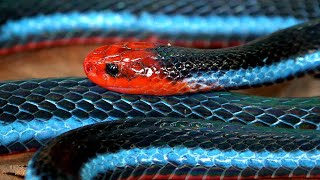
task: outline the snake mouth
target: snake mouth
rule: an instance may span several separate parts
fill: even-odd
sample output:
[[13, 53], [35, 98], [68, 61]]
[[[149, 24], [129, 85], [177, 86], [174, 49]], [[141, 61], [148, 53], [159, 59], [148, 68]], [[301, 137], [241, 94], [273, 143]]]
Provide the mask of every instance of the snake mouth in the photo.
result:
[[111, 91], [114, 91], [119, 93], [123, 93], [136, 94], [140, 94], [138, 93], [140, 88], [126, 87], [119, 87], [113, 86], [109, 86], [105, 88]]
[[111, 86], [107, 87], [107, 89], [117, 91], [126, 90], [135, 89], [133, 88], [126, 88], [113, 86], [110, 87]]

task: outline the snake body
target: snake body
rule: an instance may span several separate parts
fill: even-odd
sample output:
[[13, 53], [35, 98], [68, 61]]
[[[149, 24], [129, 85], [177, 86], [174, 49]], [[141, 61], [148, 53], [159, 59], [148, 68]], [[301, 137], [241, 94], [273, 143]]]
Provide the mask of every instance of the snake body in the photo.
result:
[[209, 49], [200, 49], [186, 48], [150, 43], [128, 43], [109, 45], [98, 48], [89, 54], [84, 62], [84, 68], [87, 75], [92, 81], [110, 90], [125, 93], [157, 95], [167, 95], [197, 92], [212, 90], [226, 90], [275, 83], [310, 72], [317, 72], [320, 68], [320, 64], [319, 51], [320, 43], [318, 39], [313, 37], [320, 36], [320, 20], [316, 20], [291, 27], [274, 33], [270, 35], [238, 47], [207, 50]]
[[[144, 118], [131, 120], [100, 123], [67, 133], [51, 142], [40, 151], [29, 165], [35, 167], [40, 166], [35, 170], [31, 170], [29, 178], [33, 173], [43, 178], [49, 177], [55, 179], [59, 178], [66, 179], [79, 178], [83, 179], [100, 178], [123, 179], [136, 179], [140, 178], [149, 179], [194, 179], [241, 178], [266, 178], [275, 177], [279, 178], [298, 177], [305, 177], [318, 178], [320, 168], [310, 164], [316, 164], [319, 154], [319, 142], [320, 134], [312, 131], [282, 130], [277, 131], [267, 128], [229, 124], [213, 121], [207, 121], [190, 119], [160, 118]], [[85, 151], [86, 156], [82, 156]], [[81, 162], [86, 162], [85, 166]]]
[[[320, 97], [300, 98], [270, 98], [250, 96], [227, 92], [215, 92], [170, 96], [130, 95], [109, 91], [84, 78], [64, 78], [4, 82], [0, 84], [0, 102], [1, 108], [0, 121], [0, 153], [4, 154], [30, 150], [41, 147], [51, 139], [65, 132], [70, 131], [51, 141], [39, 150], [28, 164], [27, 179], [84, 179], [93, 178], [102, 179], [113, 178], [123, 179], [156, 178], [161, 179], [266, 178], [319, 178], [320, 139], [318, 134], [320, 115]], [[132, 36], [140, 39], [153, 41], [145, 44], [133, 43], [103, 47], [93, 52], [86, 61], [85, 72], [92, 71], [104, 52], [99, 50], [115, 51], [133, 49], [141, 52], [133, 55], [128, 50], [129, 58], [147, 51], [147, 57], [156, 57], [147, 62], [154, 66], [159, 65], [164, 75], [163, 82], [168, 82], [173, 87], [184, 80], [189, 84], [197, 83], [195, 91], [209, 90], [200, 88], [208, 85], [212, 89], [228, 89], [274, 83], [309, 72], [317, 72], [319, 68], [319, 20], [312, 20], [319, 16], [319, 1], [300, 1], [276, 3], [272, 1], [215, 2], [195, 1], [163, 1], [162, 3], [150, 1], [107, 2], [85, 1], [78, 5], [79, 1], [30, 1], [18, 5], [3, 1], [0, 5], [5, 7], [5, 16], [1, 16], [0, 54], [5, 54], [49, 46], [77, 43], [86, 43], [113, 42], [119, 40], [110, 38], [116, 35], [127, 41]], [[192, 46], [210, 47], [236, 45], [307, 20], [311, 21], [276, 33], [243, 46], [229, 49], [208, 51], [181, 48], [154, 44], [157, 40]], [[114, 75], [106, 70], [109, 60], [101, 63], [101, 74], [113, 78], [120, 78], [118, 74]], [[106, 80], [99, 76], [88, 77], [99, 85]], [[119, 85], [133, 78], [126, 74]], [[153, 92], [135, 91], [134, 94], [157, 94]], [[25, 11], [31, 4], [35, 6], [36, 11]], [[183, 65], [184, 73], [176, 66], [180, 61]], [[188, 69], [187, 62], [192, 62], [195, 67]], [[166, 91], [160, 90], [158, 95], [168, 95]], [[184, 93], [178, 89], [168, 94]], [[181, 37], [185, 40], [181, 43], [177, 39]], [[200, 44], [193, 44], [194, 40], [199, 40]], [[237, 122], [241, 124], [230, 124], [224, 122]], [[216, 29], [212, 26], [213, 22], [218, 25]], [[127, 27], [132, 27], [131, 31], [125, 31]], [[186, 22], [182, 26], [177, 22]], [[44, 15], [37, 16], [38, 11]], [[257, 127], [253, 125], [268, 126]], [[239, 78], [244, 75], [244, 80]]]

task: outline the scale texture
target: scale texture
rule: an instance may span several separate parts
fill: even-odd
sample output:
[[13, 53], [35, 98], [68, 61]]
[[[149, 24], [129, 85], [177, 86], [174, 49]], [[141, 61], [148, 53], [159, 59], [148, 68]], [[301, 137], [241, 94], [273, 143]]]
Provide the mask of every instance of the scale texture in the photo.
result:
[[276, 32], [241, 46], [231, 48], [215, 49], [204, 49], [186, 48], [168, 45], [164, 45], [147, 42], [126, 42], [103, 46], [96, 49], [87, 56], [83, 64], [86, 74], [90, 80], [103, 87], [110, 90], [122, 93], [131, 94], [166, 95], [193, 93], [214, 90], [225, 90], [245, 88], [277, 83], [309, 73], [319, 72], [320, 68], [320, 58], [319, 51], [320, 43], [319, 39], [314, 37], [320, 36], [320, 20], [315, 20], [304, 23], [282, 30]]
[[[245, 177], [250, 178], [290, 177], [311, 178], [319, 178], [320, 169], [318, 159], [320, 152], [320, 134], [314, 131], [307, 130], [303, 131], [256, 127], [199, 120], [166, 118], [145, 118], [122, 121], [107, 122], [85, 127], [78, 130], [69, 132], [51, 142], [35, 155], [34, 160], [28, 165], [35, 169], [33, 173], [43, 179], [51, 178], [76, 179], [79, 175], [84, 163], [91, 161], [93, 165], [82, 171], [88, 171], [81, 178], [86, 179], [95, 177], [108, 179], [147, 178], [180, 179], [187, 178], [227, 178], [231, 176], [235, 178]], [[97, 156], [101, 156], [102, 162], [91, 160]], [[98, 172], [101, 166], [105, 167], [107, 171]], [[233, 160], [228, 163], [229, 157]], [[287, 153], [286, 157], [282, 156]]]
[[221, 0], [215, 1], [182, 1], [166, 0], [159, 3], [155, 1], [119, 1], [112, 0], [105, 2], [95, 1], [51, 1], [47, 0], [41, 1], [32, 0], [15, 3], [8, 1], [0, 1], [1, 10], [0, 15], [1, 32], [0, 39], [0, 54], [7, 54], [32, 49], [70, 44], [107, 43], [134, 40], [140, 40], [165, 43], [169, 42], [178, 45], [212, 48], [233, 46], [242, 44], [258, 37], [293, 25], [309, 19], [314, 19], [320, 16], [319, 1], [307, 1], [291, 0], [279, 1], [248, 0], [238, 1], [234, 0], [226, 2]]
[[180, 117], [222, 121], [229, 122], [238, 122], [244, 124], [253, 124], [261, 126], [266, 126], [307, 129], [319, 129], [320, 109], [319, 102], [319, 98], [269, 98], [250, 96], [226, 92], [217, 92], [176, 96], [164, 96], [128, 95], [112, 92], [98, 86], [86, 79], [82, 78], [69, 78], [67, 79], [49, 79], [7, 82], [0, 84], [0, 97], [1, 113], [0, 118], [1, 122], [0, 126], [1, 154], [10, 153], [38, 148], [50, 139], [66, 131], [82, 126], [102, 121], [109, 121], [123, 118], [146, 117]]
[[[320, 101], [319, 97], [305, 98], [269, 98], [250, 96], [227, 92], [216, 92], [169, 96], [127, 95], [109, 91], [83, 78], [61, 78], [0, 82], [0, 154], [6, 154], [42, 148], [28, 166], [27, 179], [88, 179], [129, 178], [188, 179], [201, 178], [238, 179], [267, 178], [319, 178], [319, 141]], [[316, 18], [320, 16], [320, 0], [301, 1], [297, 0], [271, 1], [258, 0], [206, 1], [147, 0], [121, 1], [112, 0], [108, 1], [68, 1], [31, 0], [18, 2], [0, 1], [0, 56], [32, 49], [56, 46], [93, 43], [107, 43], [143, 40], [153, 43], [158, 42], [190, 47], [213, 48], [235, 46], [289, 27], [311, 20], [317, 22]], [[291, 33], [292, 37], [281, 36], [277, 44], [272, 39], [258, 47], [271, 48], [266, 61], [255, 63], [249, 60], [256, 59], [255, 54], [247, 57], [248, 62], [242, 62], [239, 57], [239, 64], [229, 67], [220, 62], [218, 68], [222, 74], [197, 74], [191, 69], [194, 75], [186, 74], [190, 82], [216, 77], [226, 86], [233, 87], [242, 77], [251, 84], [237, 84], [243, 86], [253, 86], [277, 82], [314, 71], [318, 71], [320, 57], [317, 26], [301, 36]], [[152, 51], [159, 53], [161, 57], [173, 56], [180, 57], [180, 49], [172, 49], [166, 45]], [[295, 38], [300, 46], [287, 50], [285, 45]], [[167, 59], [166, 70], [170, 75], [170, 66], [175, 60]], [[265, 52], [255, 52], [262, 57], [266, 56]], [[260, 79], [266, 79], [270, 83], [261, 83]], [[289, 68], [283, 73], [284, 66]], [[249, 52], [255, 51], [248, 47]], [[85, 132], [78, 131], [81, 127]], [[202, 54], [202, 49], [196, 52]], [[56, 140], [48, 141], [58, 136]]]

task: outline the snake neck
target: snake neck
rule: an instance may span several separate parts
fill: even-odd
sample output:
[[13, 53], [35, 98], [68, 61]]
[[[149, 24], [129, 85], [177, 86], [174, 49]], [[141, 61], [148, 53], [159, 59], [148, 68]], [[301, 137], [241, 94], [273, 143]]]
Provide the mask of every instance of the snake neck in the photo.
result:
[[158, 55], [159, 61], [162, 65], [164, 73], [167, 74], [167, 78], [175, 80], [180, 80], [185, 82], [197, 89], [238, 89], [244, 87], [258, 86], [265, 84], [271, 84], [275, 83], [311, 72], [318, 71], [320, 67], [320, 61], [319, 57], [320, 49], [320, 40], [314, 37], [320, 36], [320, 19], [303, 24], [294, 26], [291, 28], [276, 32], [270, 35], [251, 42], [243, 46], [220, 49], [213, 49], [209, 50], [188, 48], [169, 46], [160, 46], [154, 50]]

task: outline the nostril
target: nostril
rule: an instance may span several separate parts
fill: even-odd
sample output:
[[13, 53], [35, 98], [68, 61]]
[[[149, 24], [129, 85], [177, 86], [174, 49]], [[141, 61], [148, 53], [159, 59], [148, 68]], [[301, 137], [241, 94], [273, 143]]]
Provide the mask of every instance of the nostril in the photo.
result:
[[90, 74], [95, 74], [96, 72], [96, 68], [93, 63], [88, 62], [84, 62], [84, 68], [85, 72], [87, 75]]

